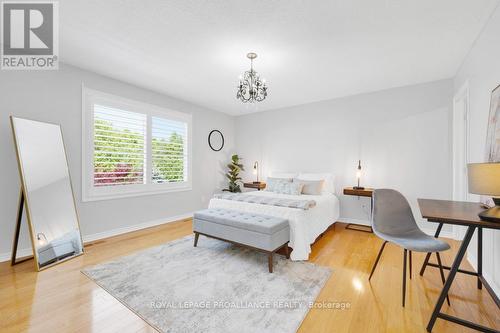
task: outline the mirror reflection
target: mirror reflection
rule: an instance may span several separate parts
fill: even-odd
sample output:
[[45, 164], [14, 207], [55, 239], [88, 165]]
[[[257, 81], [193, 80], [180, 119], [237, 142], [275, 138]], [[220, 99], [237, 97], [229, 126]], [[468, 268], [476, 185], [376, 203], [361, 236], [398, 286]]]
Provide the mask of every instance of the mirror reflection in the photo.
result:
[[70, 179], [62, 135], [59, 125], [12, 117], [12, 122], [23, 182], [26, 206], [32, 239], [38, 268], [44, 268], [65, 259], [78, 255], [83, 252], [83, 247]]

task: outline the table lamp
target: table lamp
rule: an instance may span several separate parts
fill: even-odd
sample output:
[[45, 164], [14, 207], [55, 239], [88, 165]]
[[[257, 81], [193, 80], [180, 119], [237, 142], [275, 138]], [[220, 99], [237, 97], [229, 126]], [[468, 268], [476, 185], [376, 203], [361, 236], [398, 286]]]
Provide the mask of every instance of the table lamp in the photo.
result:
[[356, 174], [357, 182], [357, 186], [354, 186], [353, 189], [358, 190], [364, 190], [364, 187], [360, 186], [360, 179], [362, 174], [361, 173], [361, 161], [359, 160]]
[[469, 192], [471, 193], [489, 196], [492, 196], [495, 206], [478, 214], [481, 220], [500, 223], [500, 162], [498, 163], [474, 163], [468, 164], [468, 184]]
[[252, 183], [257, 184], [261, 183], [259, 181], [259, 172], [258, 168], [259, 166], [258, 161], [255, 161], [253, 168], [253, 174], [256, 175], [256, 181], [255, 181]]

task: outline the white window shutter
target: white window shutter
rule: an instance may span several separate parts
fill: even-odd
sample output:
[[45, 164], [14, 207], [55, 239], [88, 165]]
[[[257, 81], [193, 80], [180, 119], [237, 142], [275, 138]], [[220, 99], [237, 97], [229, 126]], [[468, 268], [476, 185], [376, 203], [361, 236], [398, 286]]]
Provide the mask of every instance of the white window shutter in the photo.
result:
[[188, 168], [187, 158], [188, 158], [187, 142], [188, 138], [187, 131], [187, 123], [160, 117], [152, 117], [152, 141], [151, 145], [152, 149], [152, 183], [183, 182], [187, 180]]
[[145, 141], [147, 117], [145, 114], [131, 112], [105, 106], [94, 104], [94, 152], [93, 156], [94, 174], [94, 186], [112, 186], [121, 185], [142, 184], [146, 183], [145, 174], [145, 162], [146, 156]]

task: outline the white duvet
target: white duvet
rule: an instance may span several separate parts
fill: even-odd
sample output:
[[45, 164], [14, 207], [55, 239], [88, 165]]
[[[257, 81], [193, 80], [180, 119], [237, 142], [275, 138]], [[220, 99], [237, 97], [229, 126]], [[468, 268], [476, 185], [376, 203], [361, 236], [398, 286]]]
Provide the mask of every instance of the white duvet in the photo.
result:
[[339, 215], [339, 200], [334, 194], [312, 195], [293, 195], [281, 194], [265, 191], [251, 191], [242, 194], [276, 197], [303, 200], [315, 200], [316, 206], [307, 210], [244, 202], [213, 198], [210, 201], [209, 208], [219, 208], [236, 210], [272, 216], [280, 217], [288, 219], [290, 226], [290, 241], [289, 246], [293, 248], [291, 255], [291, 260], [308, 260], [311, 249], [311, 245], [319, 235], [338, 219]]

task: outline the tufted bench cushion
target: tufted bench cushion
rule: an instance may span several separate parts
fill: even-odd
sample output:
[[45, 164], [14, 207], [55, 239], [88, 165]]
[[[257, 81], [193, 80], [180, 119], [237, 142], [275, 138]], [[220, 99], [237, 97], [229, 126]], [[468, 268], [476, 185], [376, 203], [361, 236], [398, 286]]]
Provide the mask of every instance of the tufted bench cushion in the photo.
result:
[[193, 230], [195, 234], [195, 247], [197, 244], [199, 234], [251, 247], [269, 253], [270, 257], [269, 269], [272, 273], [272, 253], [285, 246], [287, 252], [290, 234], [290, 230], [288, 220], [283, 218], [245, 212], [216, 208], [199, 211], [194, 213], [193, 224]]
[[273, 234], [285, 228], [290, 228], [287, 220], [283, 218], [268, 216], [257, 214], [225, 209], [207, 209], [194, 213], [194, 219], [209, 221], [213, 223], [230, 226], [266, 234]]

